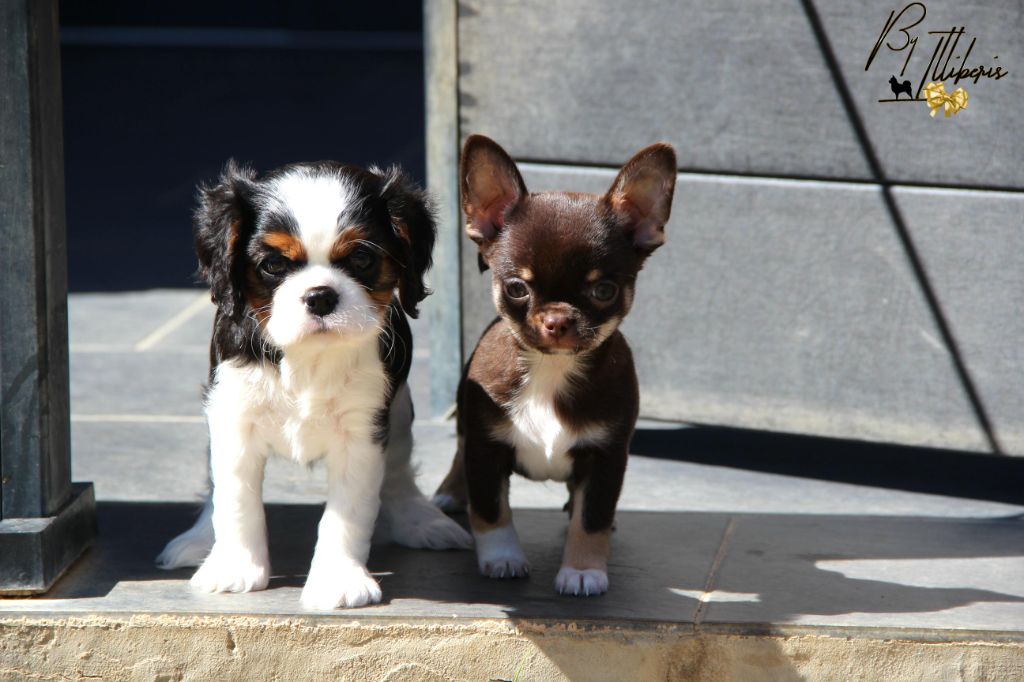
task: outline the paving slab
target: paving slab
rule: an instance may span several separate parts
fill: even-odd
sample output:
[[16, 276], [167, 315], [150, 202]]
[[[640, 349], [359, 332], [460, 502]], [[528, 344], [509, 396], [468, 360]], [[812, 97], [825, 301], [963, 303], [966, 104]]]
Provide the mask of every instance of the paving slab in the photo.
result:
[[[637, 455], [631, 455], [619, 509], [641, 511], [691, 511], [733, 513], [829, 514], [858, 516], [904, 516], [970, 518], [995, 518], [1024, 513], [1024, 506], [894, 490]], [[78, 415], [72, 420], [73, 480], [94, 481], [98, 500], [196, 502], [206, 488], [207, 432], [200, 416], [189, 422], [145, 421], [145, 415], [129, 421], [91, 421], [88, 415]], [[276, 457], [269, 460], [264, 486], [264, 499], [271, 503], [321, 503], [326, 495], [325, 474], [321, 466], [307, 467]], [[447, 473], [457, 444], [452, 422], [423, 422], [414, 424], [414, 460], [423, 492], [431, 493]], [[516, 476], [511, 483], [511, 500], [516, 507], [559, 510], [568, 498], [564, 485], [554, 482], [535, 482]]]
[[712, 580], [713, 591], [703, 623], [735, 624], [783, 624], [953, 631], [967, 630], [1024, 632], [1024, 516], [995, 519], [944, 519], [911, 517], [832, 515], [779, 515], [737, 516], [732, 521], [722, 564]]
[[[184, 309], [194, 300], [202, 294], [202, 290], [173, 290], [159, 290], [105, 293], [74, 293], [69, 300], [69, 338], [72, 349], [108, 346], [123, 347], [133, 347]], [[209, 328], [205, 341], [209, 341]]]
[[205, 351], [143, 353], [130, 351], [91, 353], [72, 352], [70, 357], [71, 377], [71, 402], [73, 414], [103, 415], [201, 416], [203, 387], [206, 381], [209, 361]]
[[[688, 592], [701, 589], [728, 518], [724, 515], [697, 516], [631, 513], [620, 518], [609, 576], [616, 589], [609, 596], [587, 600], [556, 595], [553, 585], [560, 560], [566, 517], [557, 511], [522, 511], [516, 513], [524, 548], [534, 567], [529, 580], [492, 580], [478, 575], [474, 555], [467, 551], [427, 552], [382, 545], [373, 549], [369, 568], [379, 579], [386, 596], [382, 605], [331, 613], [347, 618], [394, 616], [481, 618], [528, 618], [635, 619], [691, 623], [698, 603]], [[193, 522], [194, 507], [183, 504], [101, 502], [102, 537], [97, 545], [45, 599], [11, 599], [0, 601], [0, 612], [243, 613], [257, 615], [305, 613], [298, 599], [311, 559], [321, 507], [316, 505], [268, 505], [268, 518], [273, 574], [268, 590], [249, 594], [209, 595], [191, 592], [186, 581], [194, 570], [160, 571], [152, 562], [167, 540]], [[658, 552], [666, 541], [681, 548], [678, 552]]]
[[[560, 558], [566, 517], [557, 510], [516, 510], [516, 523], [533, 570], [529, 579], [495, 580], [479, 576], [471, 551], [428, 552], [387, 545], [374, 546], [369, 566], [381, 583], [386, 598], [381, 605], [325, 613], [344, 619], [404, 618], [531, 619], [658, 623], [750, 634], [773, 628], [862, 636], [919, 637], [925, 631], [955, 639], [1024, 638], [1024, 525], [1017, 519], [994, 521], [877, 517], [781, 515], [755, 517], [693, 512], [623, 512], [618, 515], [609, 570], [611, 590], [596, 598], [561, 597], [552, 590]], [[246, 594], [205, 595], [190, 591], [187, 581], [193, 570], [159, 571], [151, 561], [168, 539], [191, 524], [195, 507], [185, 504], [132, 502], [100, 503], [101, 540], [45, 598], [0, 600], [0, 614], [185, 614], [310, 615], [299, 605], [299, 594], [311, 559], [320, 505], [267, 505], [273, 575], [268, 590]]]

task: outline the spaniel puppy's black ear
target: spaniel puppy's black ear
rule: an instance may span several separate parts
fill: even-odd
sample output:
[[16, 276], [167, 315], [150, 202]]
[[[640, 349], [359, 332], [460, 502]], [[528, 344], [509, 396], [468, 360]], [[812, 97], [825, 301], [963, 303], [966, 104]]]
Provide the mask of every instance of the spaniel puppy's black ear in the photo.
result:
[[403, 248], [399, 255], [402, 270], [398, 286], [399, 300], [404, 311], [412, 318], [418, 317], [417, 304], [431, 293], [424, 284], [424, 277], [432, 262], [432, 251], [436, 235], [435, 219], [428, 194], [422, 190], [397, 166], [392, 166], [386, 170], [370, 169], [382, 179], [381, 196], [386, 203], [393, 229]]
[[256, 174], [251, 168], [238, 165], [233, 159], [229, 159], [216, 185], [199, 185], [197, 193], [198, 206], [194, 214], [194, 241], [199, 264], [198, 275], [210, 287], [211, 297], [225, 316], [238, 321], [242, 318], [245, 309], [244, 284], [246, 273], [246, 248], [254, 230], [254, 212], [252, 204]]

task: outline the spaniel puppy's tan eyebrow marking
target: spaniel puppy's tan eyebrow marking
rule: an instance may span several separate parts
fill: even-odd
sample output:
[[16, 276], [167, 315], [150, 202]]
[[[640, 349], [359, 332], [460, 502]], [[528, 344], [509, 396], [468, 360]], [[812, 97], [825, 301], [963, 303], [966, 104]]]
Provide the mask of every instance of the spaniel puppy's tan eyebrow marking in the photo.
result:
[[264, 244], [276, 250], [284, 257], [296, 262], [301, 262], [306, 260], [306, 253], [304, 245], [298, 237], [292, 234], [285, 232], [270, 232], [261, 237]]
[[333, 262], [343, 259], [359, 246], [363, 242], [369, 239], [368, 233], [360, 226], [348, 226], [342, 230], [334, 242], [329, 255], [329, 259]]

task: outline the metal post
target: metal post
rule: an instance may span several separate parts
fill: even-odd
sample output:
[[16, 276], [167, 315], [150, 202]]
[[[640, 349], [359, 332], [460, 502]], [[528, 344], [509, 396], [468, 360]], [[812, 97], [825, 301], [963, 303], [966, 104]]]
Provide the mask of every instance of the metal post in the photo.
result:
[[66, 253], [59, 36], [56, 0], [4, 0], [0, 5], [0, 259], [0, 527], [0, 594], [44, 593], [93, 540], [96, 533], [95, 506], [92, 484], [71, 484], [70, 469]]
[[463, 355], [461, 325], [461, 213], [459, 205], [458, 161], [459, 151], [457, 20], [457, 0], [424, 0], [425, 77], [426, 87], [426, 170], [428, 187], [437, 202], [438, 238], [435, 248], [431, 284], [434, 294], [425, 305], [431, 324], [431, 412], [436, 418], [444, 415], [453, 403], [462, 368]]

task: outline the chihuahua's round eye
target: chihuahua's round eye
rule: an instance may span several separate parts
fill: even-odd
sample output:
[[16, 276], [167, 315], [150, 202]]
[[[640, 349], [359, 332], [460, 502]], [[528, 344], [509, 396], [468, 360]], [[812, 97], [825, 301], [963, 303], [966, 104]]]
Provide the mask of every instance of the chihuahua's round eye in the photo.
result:
[[285, 273], [289, 266], [289, 260], [282, 256], [275, 255], [269, 257], [262, 261], [260, 265], [261, 270], [265, 273], [272, 276], [279, 276]]
[[614, 300], [618, 293], [618, 286], [613, 282], [605, 280], [597, 283], [593, 288], [591, 292], [591, 297], [596, 301], [603, 303], [608, 303]]
[[360, 246], [348, 256], [347, 262], [357, 271], [364, 272], [372, 268], [376, 264], [378, 256], [368, 248], [364, 246]]
[[518, 279], [511, 279], [505, 283], [504, 288], [506, 295], [510, 298], [516, 300], [524, 299], [529, 295], [529, 291], [524, 282]]

